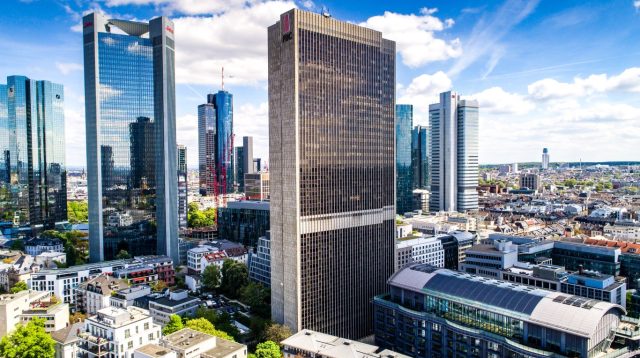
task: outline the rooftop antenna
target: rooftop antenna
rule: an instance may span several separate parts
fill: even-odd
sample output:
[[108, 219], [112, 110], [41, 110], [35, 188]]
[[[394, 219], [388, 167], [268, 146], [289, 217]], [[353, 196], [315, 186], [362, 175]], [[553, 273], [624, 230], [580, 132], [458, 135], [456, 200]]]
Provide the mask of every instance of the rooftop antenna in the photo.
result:
[[221, 89], [224, 90], [224, 67], [222, 67], [221, 76]]

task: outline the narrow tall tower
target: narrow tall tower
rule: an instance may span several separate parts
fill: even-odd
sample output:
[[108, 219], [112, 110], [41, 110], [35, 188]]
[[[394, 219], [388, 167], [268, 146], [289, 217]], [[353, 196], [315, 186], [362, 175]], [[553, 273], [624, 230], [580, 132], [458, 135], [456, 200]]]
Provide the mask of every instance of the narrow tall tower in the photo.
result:
[[83, 17], [85, 100], [90, 237], [90, 259], [94, 262], [112, 259], [123, 249], [132, 255], [159, 254], [170, 256], [175, 262], [179, 262], [178, 246], [176, 164], [177, 158], [176, 149], [174, 24], [165, 17], [154, 18], [149, 23], [106, 18], [102, 13], [91, 13]]
[[548, 148], [543, 148], [542, 159], [541, 166], [542, 170], [547, 170], [549, 167], [549, 155]]
[[272, 318], [296, 331], [305, 328], [352, 339], [360, 338], [373, 333], [372, 297], [386, 291], [386, 281], [394, 269], [395, 166], [394, 153], [395, 43], [383, 38], [380, 32], [336, 20], [326, 16], [294, 9], [281, 15], [280, 21], [268, 28], [270, 191], [272, 298]]
[[459, 95], [454, 92], [445, 92], [440, 94], [440, 103], [429, 105], [429, 111], [431, 131], [431, 184], [430, 211], [465, 211], [478, 209], [478, 198], [476, 189], [478, 182], [478, 102], [473, 100], [461, 100]]

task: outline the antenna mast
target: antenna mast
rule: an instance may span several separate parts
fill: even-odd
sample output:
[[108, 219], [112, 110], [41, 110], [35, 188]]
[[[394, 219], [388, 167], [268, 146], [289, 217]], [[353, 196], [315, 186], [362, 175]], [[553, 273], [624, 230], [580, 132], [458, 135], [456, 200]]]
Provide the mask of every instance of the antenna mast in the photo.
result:
[[224, 90], [224, 67], [222, 67], [221, 78], [221, 86], [222, 88], [220, 89]]

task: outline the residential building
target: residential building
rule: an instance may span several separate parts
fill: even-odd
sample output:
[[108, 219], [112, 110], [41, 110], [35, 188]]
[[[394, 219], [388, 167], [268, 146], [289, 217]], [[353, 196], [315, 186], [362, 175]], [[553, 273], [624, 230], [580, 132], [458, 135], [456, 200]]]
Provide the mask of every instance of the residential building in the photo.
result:
[[169, 297], [162, 297], [149, 300], [149, 313], [155, 322], [163, 326], [170, 322], [170, 315], [175, 314], [180, 316], [191, 315], [195, 314], [196, 309], [200, 306], [201, 300], [196, 297], [189, 296], [187, 290], [177, 290], [169, 293]]
[[492, 244], [485, 244], [475, 245], [466, 250], [464, 261], [460, 261], [460, 271], [472, 274], [494, 278], [500, 278], [502, 271], [513, 266], [518, 260], [518, 250], [516, 245], [509, 241], [496, 241]]
[[39, 292], [27, 290], [12, 294], [6, 294], [0, 295], [0, 337], [5, 336], [15, 328], [16, 324], [26, 324], [35, 317], [43, 319], [45, 324], [44, 328], [46, 332], [52, 332], [63, 328], [69, 323], [69, 305], [58, 301], [47, 292]]
[[477, 100], [461, 100], [459, 94], [448, 91], [440, 94], [440, 102], [429, 106], [431, 137], [431, 177], [430, 211], [466, 211], [478, 209], [478, 195], [476, 189], [478, 182], [478, 131], [479, 121]]
[[396, 271], [412, 263], [422, 263], [429, 264], [435, 267], [444, 267], [445, 261], [445, 255], [442, 241], [435, 237], [429, 237], [422, 235], [417, 236], [411, 236], [398, 239], [396, 246]]
[[226, 207], [218, 209], [218, 234], [220, 238], [248, 246], [255, 246], [258, 238], [264, 235], [270, 229], [270, 202], [264, 201], [238, 201], [236, 202], [228, 202]]
[[270, 266], [271, 259], [270, 248], [271, 240], [269, 231], [267, 231], [265, 236], [261, 236], [258, 240], [257, 245], [252, 253], [250, 251], [249, 260], [249, 278], [252, 280], [262, 284], [266, 287], [270, 287], [271, 283], [271, 271]]
[[603, 228], [603, 233], [605, 237], [614, 239], [634, 241], [640, 239], [640, 223], [636, 222], [616, 222], [614, 225], [606, 224]]
[[[297, 331], [305, 328], [353, 339], [370, 335], [373, 331], [371, 297], [386, 290], [386, 280], [394, 270], [394, 234], [395, 202], [394, 177], [395, 43], [383, 38], [382, 33], [319, 14], [294, 9], [280, 15], [280, 21], [268, 28], [270, 192], [271, 268], [272, 319]], [[341, 73], [341, 80], [336, 80], [336, 73]]]
[[81, 283], [76, 289], [76, 308], [82, 312], [91, 315], [95, 315], [97, 311], [110, 306], [112, 294], [122, 289], [128, 288], [130, 286], [126, 280], [112, 278], [111, 276], [103, 274], [97, 277]]
[[217, 247], [207, 245], [203, 245], [187, 250], [187, 266], [189, 274], [200, 274], [204, 269], [201, 265], [201, 261], [203, 257], [207, 254], [219, 251]]
[[209, 253], [203, 256], [201, 260], [201, 267], [203, 272], [209, 265], [214, 265], [221, 269], [223, 265], [225, 260], [230, 259], [224, 251], [217, 251], [215, 252]]
[[449, 355], [465, 357], [507, 357], [512, 356], [543, 357], [560, 356], [591, 357], [608, 350], [613, 340], [611, 332], [615, 332], [625, 311], [621, 306], [606, 302], [593, 300], [453, 271], [417, 264], [398, 271], [389, 279], [390, 293], [375, 297], [375, 341], [380, 346], [416, 357], [445, 357]]
[[549, 155], [548, 148], [543, 148], [542, 158], [541, 167], [542, 170], [547, 170], [549, 167]]
[[178, 358], [177, 353], [167, 348], [161, 346], [157, 344], [148, 344], [136, 349], [133, 354], [132, 358]]
[[[167, 17], [158, 17], [146, 22], [110, 19], [101, 13], [89, 13], [82, 18], [83, 28], [86, 125], [90, 260], [95, 263], [114, 259], [120, 250], [125, 250], [131, 255], [167, 255], [178, 263], [178, 200], [176, 180], [177, 167], [176, 120], [175, 113], [174, 24]], [[131, 221], [125, 225], [106, 226], [107, 218], [113, 213], [124, 213], [131, 216]]]
[[413, 184], [412, 147], [413, 105], [401, 104], [397, 104], [395, 112], [395, 132], [396, 138], [395, 142], [396, 172], [396, 213], [401, 215], [414, 209], [413, 202]]
[[430, 184], [429, 175], [430, 172], [429, 167], [429, 149], [430, 151], [428, 127], [418, 125], [413, 128], [411, 136], [411, 149], [413, 178], [413, 189], [428, 189]]
[[372, 345], [335, 336], [313, 331], [304, 329], [280, 342], [284, 358], [313, 358], [317, 357], [330, 358], [410, 358], [408, 356]]
[[62, 85], [46, 81], [33, 80], [23, 76], [7, 76], [7, 85], [0, 85], [0, 138], [0, 158], [0, 185], [9, 189], [10, 196], [5, 208], [13, 211], [19, 225], [28, 225], [53, 229], [56, 223], [67, 221], [67, 204], [65, 146], [64, 101], [64, 90]]
[[51, 332], [51, 338], [53, 338], [55, 342], [55, 358], [77, 358], [79, 353], [78, 344], [80, 340], [77, 334], [82, 330], [84, 323], [80, 322], [71, 324], [59, 330]]
[[178, 197], [178, 225], [179, 229], [187, 228], [187, 216], [188, 208], [187, 195], [188, 191], [187, 166], [187, 148], [183, 145], [178, 145], [177, 152], [178, 156], [177, 160], [178, 192], [177, 190]]
[[32, 238], [24, 241], [24, 249], [25, 253], [32, 256], [36, 256], [48, 251], [59, 252], [63, 252], [64, 248], [62, 243], [60, 239], [54, 238], [40, 238]]
[[216, 93], [207, 95], [207, 103], [198, 106], [198, 125], [200, 194], [207, 195], [219, 195], [234, 192], [233, 164], [234, 156], [233, 115], [233, 95], [225, 90], [221, 90]]
[[540, 190], [541, 186], [540, 177], [538, 174], [532, 173], [525, 173], [520, 175], [519, 182], [520, 189], [528, 188], [528, 189], [536, 191], [536, 192]]
[[97, 358], [104, 356], [107, 351], [110, 357], [133, 357], [134, 351], [142, 346], [152, 343], [159, 343], [161, 336], [161, 326], [154, 323], [147, 310], [136, 307], [119, 308], [107, 307], [98, 311], [97, 315], [86, 318], [84, 322], [84, 329], [77, 335], [80, 339], [78, 346], [82, 357]]
[[46, 268], [56, 268], [60, 264], [64, 265], [67, 263], [66, 258], [66, 254], [63, 252], [58, 252], [50, 251], [48, 252], [44, 252], [39, 255], [34, 257], [34, 260], [37, 265], [41, 265], [41, 267]]
[[162, 338], [160, 345], [176, 353], [178, 358], [246, 358], [248, 354], [247, 346], [239, 343], [233, 342], [214, 336], [187, 328], [183, 329], [168, 335]]
[[109, 306], [120, 308], [124, 308], [128, 307], [133, 306], [136, 299], [147, 296], [151, 295], [151, 287], [148, 285], [137, 285], [129, 287], [120, 289], [112, 293], [109, 302]]
[[245, 195], [248, 200], [258, 201], [262, 201], [269, 200], [269, 172], [253, 172], [255, 173], [245, 174], [244, 179]]
[[0, 295], [0, 337], [3, 337], [15, 328], [16, 324], [20, 323], [20, 318], [19, 314], [29, 306], [31, 293], [28, 291], [20, 291], [19, 293]]

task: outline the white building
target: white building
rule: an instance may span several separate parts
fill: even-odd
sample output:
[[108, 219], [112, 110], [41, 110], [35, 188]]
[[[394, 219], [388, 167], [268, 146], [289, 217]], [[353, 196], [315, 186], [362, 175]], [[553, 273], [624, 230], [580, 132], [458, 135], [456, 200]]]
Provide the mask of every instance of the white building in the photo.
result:
[[161, 327], [153, 322], [151, 317], [146, 310], [136, 307], [127, 307], [126, 309], [109, 307], [98, 311], [96, 316], [91, 316], [84, 321], [84, 330], [78, 334], [80, 339], [79, 348], [83, 357], [94, 358], [106, 356], [105, 352], [111, 353], [108, 357], [128, 358], [133, 357], [135, 350], [145, 345], [159, 342], [161, 335]]
[[162, 338], [160, 345], [169, 349], [177, 353], [178, 357], [183, 358], [246, 358], [248, 354], [246, 345], [241, 344], [190, 329], [186, 328], [168, 335]]
[[110, 306], [115, 307], [121, 308], [125, 308], [133, 305], [135, 299], [146, 296], [151, 294], [151, 290], [150, 286], [146, 285], [137, 285], [130, 287], [121, 289], [112, 294], [110, 298]]
[[228, 257], [224, 251], [218, 251], [216, 252], [208, 253], [201, 258], [201, 264], [200, 266], [202, 270], [203, 273], [207, 266], [211, 265], [215, 265], [219, 267], [220, 268], [222, 268], [224, 261], [224, 260], [228, 259]]
[[155, 322], [163, 326], [169, 322], [171, 314], [176, 314], [180, 316], [193, 315], [202, 301], [197, 297], [189, 296], [187, 290], [177, 290], [170, 293], [168, 297], [160, 297], [149, 301], [149, 313]]
[[549, 155], [548, 148], [543, 148], [543, 151], [541, 165], [542, 170], [545, 170], [549, 168], [549, 159], [550, 161]]
[[212, 246], [204, 245], [200, 246], [187, 250], [187, 267], [190, 273], [200, 273], [205, 269], [201, 267], [201, 260], [204, 255], [215, 252], [219, 251], [219, 249]]
[[78, 344], [80, 340], [77, 334], [81, 331], [84, 326], [84, 323], [81, 322], [75, 323], [56, 331], [50, 333], [55, 342], [55, 358], [77, 358], [79, 353]]
[[64, 252], [49, 251], [43, 252], [35, 257], [35, 263], [41, 265], [46, 268], [56, 268], [58, 267], [56, 263], [66, 264], [66, 255]]
[[494, 278], [500, 278], [503, 270], [513, 267], [518, 261], [518, 248], [511, 241], [497, 240], [492, 244], [487, 244], [475, 245], [466, 250], [465, 260], [460, 263], [460, 271], [468, 273]]
[[306, 329], [303, 329], [290, 337], [280, 342], [284, 358], [313, 358], [317, 357], [330, 358], [409, 358], [408, 356], [372, 345]]
[[110, 302], [113, 292], [126, 288], [129, 286], [127, 282], [123, 280], [113, 278], [107, 275], [102, 275], [87, 281], [79, 285], [76, 290], [76, 308], [89, 315], [95, 315], [99, 310], [110, 306]]
[[633, 240], [640, 239], [640, 224], [631, 222], [627, 224], [619, 224], [617, 223], [613, 225], [608, 224], [604, 226], [603, 231], [605, 237], [616, 239], [627, 240]]
[[129, 226], [133, 223], [133, 219], [129, 213], [126, 213], [114, 212], [108, 216], [107, 225], [107, 226], [112, 227], [124, 227]]
[[68, 304], [61, 303], [46, 292], [38, 292], [26, 290], [13, 294], [8, 294], [0, 295], [0, 337], [5, 335], [14, 329], [16, 324], [20, 323], [25, 324], [35, 318], [42, 318], [45, 322], [45, 331], [52, 332], [66, 327], [69, 321], [69, 308]]
[[400, 223], [396, 223], [396, 238], [402, 238], [407, 237], [412, 234], [413, 229], [412, 225], [404, 222]]
[[396, 240], [396, 270], [400, 269], [405, 266], [411, 263], [425, 263], [437, 267], [444, 267], [445, 256], [442, 241], [434, 237], [417, 236], [417, 237]]
[[50, 251], [59, 252], [63, 252], [64, 250], [63, 245], [60, 239], [54, 238], [35, 238], [25, 241], [24, 246], [26, 254], [34, 256], [40, 255], [41, 253]]

